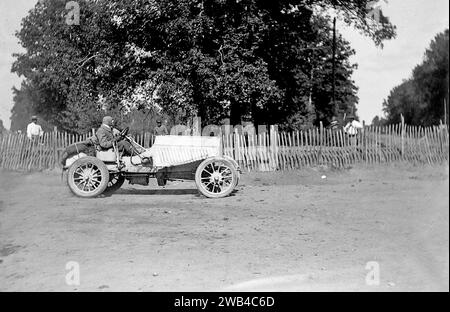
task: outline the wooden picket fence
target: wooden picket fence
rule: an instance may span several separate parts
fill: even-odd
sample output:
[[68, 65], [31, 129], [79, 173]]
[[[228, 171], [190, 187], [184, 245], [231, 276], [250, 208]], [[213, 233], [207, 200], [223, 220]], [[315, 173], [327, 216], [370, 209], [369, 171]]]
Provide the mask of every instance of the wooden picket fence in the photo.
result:
[[376, 164], [400, 162], [406, 162], [414, 164], [436, 164], [447, 163], [449, 159], [449, 144], [448, 127], [443, 125], [430, 127], [419, 127], [399, 124], [380, 127], [367, 126], [354, 137], [348, 136], [342, 129], [335, 131], [330, 129], [318, 128], [287, 133], [286, 132], [248, 136], [235, 134], [224, 137], [224, 153], [238, 161], [241, 167], [249, 171], [266, 171], [299, 169], [305, 167], [313, 167], [323, 165], [336, 168], [345, 168], [357, 163], [368, 164]]
[[[45, 132], [42, 137], [36, 140], [31, 140], [24, 134], [11, 133], [0, 136], [0, 169], [26, 171], [52, 169], [60, 167], [59, 160], [65, 148], [74, 143], [86, 140], [94, 133], [90, 133], [82, 135], [72, 134], [65, 132], [52, 131], [54, 132]], [[154, 136], [148, 133], [144, 135], [135, 135], [134, 138], [136, 142], [145, 147], [150, 147], [154, 140]]]
[[[370, 126], [366, 127], [355, 136], [351, 137], [344, 133], [342, 129], [336, 131], [331, 129], [317, 128], [304, 131], [288, 132], [280, 132], [273, 130], [269, 132], [258, 134], [244, 134], [236, 132], [228, 135], [222, 134], [222, 144], [224, 154], [235, 159], [244, 171], [265, 171], [288, 170], [325, 165], [338, 168], [344, 168], [357, 163], [368, 164], [375, 164], [399, 162], [406, 162], [414, 164], [432, 164], [447, 163], [449, 159], [449, 134], [447, 125], [427, 127], [410, 126], [403, 124], [378, 127]], [[59, 159], [65, 147], [69, 145], [86, 139], [93, 134], [77, 135], [55, 131], [46, 133], [38, 140], [30, 140], [23, 134], [17, 134], [11, 133], [0, 136], [0, 168], [10, 170], [27, 171], [59, 168]], [[154, 141], [154, 135], [148, 134], [134, 136], [135, 141], [145, 147], [151, 147]]]

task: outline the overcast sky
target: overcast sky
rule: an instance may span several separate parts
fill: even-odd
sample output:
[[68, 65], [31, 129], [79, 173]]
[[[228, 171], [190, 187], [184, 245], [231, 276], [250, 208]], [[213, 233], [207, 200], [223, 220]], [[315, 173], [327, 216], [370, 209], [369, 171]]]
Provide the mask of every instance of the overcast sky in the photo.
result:
[[[381, 2], [384, 12], [398, 28], [398, 35], [397, 39], [385, 43], [384, 49], [377, 48], [370, 39], [364, 37], [351, 29], [340, 28], [340, 31], [351, 44], [356, 51], [356, 55], [352, 60], [360, 65], [354, 75], [354, 79], [359, 89], [358, 115], [369, 124], [376, 115], [382, 115], [382, 102], [388, 95], [390, 90], [404, 79], [409, 77], [414, 66], [421, 62], [426, 48], [437, 33], [445, 30], [449, 24], [449, 0], [390, 0], [387, 4]], [[11, 88], [15, 86], [19, 88], [21, 79], [9, 72], [13, 61], [12, 53], [22, 51], [14, 35], [15, 31], [19, 29], [21, 20], [38, 0], [0, 0], [0, 118], [4, 123], [5, 127], [10, 128], [10, 111], [13, 105]]]

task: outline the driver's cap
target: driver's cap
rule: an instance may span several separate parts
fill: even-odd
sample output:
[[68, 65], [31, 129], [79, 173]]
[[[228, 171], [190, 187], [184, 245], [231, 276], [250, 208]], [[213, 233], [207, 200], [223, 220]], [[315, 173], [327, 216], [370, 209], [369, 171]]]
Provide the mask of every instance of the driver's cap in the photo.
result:
[[113, 122], [113, 118], [110, 116], [105, 116], [103, 119], [103, 124], [110, 126], [112, 126]]

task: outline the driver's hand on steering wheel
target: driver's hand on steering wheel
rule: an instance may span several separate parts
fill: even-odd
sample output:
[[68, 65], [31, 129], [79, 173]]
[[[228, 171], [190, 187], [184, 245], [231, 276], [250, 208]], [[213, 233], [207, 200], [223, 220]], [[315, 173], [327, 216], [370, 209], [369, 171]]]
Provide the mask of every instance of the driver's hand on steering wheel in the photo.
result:
[[119, 132], [119, 135], [118, 135], [121, 140], [126, 138], [127, 134], [128, 134], [129, 128], [127, 127], [125, 128]]
[[121, 134], [121, 131], [120, 133], [117, 129], [115, 132], [114, 130], [114, 141], [117, 142], [122, 140], [123, 138]]

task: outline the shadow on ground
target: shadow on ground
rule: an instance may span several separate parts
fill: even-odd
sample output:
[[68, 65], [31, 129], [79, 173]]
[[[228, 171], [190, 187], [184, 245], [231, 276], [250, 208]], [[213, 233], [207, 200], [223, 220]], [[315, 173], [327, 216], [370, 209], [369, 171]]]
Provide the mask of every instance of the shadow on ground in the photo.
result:
[[193, 195], [198, 194], [198, 190], [196, 189], [143, 189], [120, 189], [117, 191], [112, 195], [116, 194], [125, 195], [185, 195], [189, 194]]

